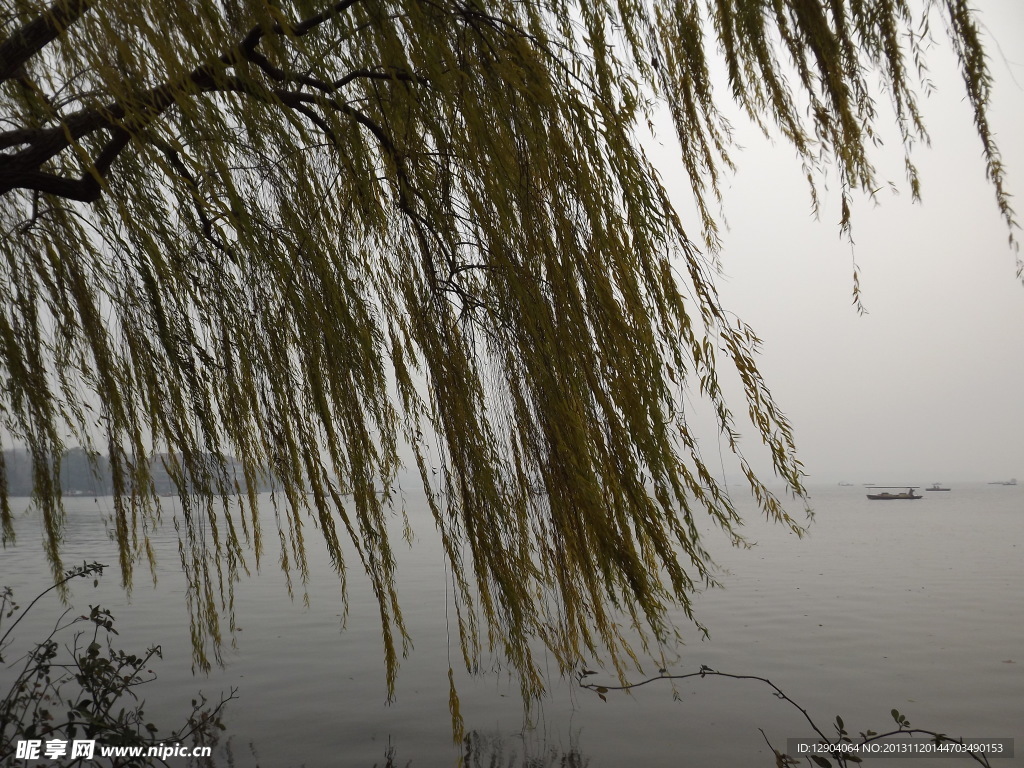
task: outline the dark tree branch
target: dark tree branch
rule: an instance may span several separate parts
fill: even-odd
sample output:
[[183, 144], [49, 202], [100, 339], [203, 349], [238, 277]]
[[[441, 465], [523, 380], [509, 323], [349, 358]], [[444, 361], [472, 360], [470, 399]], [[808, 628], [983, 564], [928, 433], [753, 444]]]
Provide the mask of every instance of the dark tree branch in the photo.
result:
[[[221, 68], [231, 68], [244, 59], [256, 65], [268, 78], [279, 83], [291, 83], [330, 95], [357, 78], [423, 82], [413, 75], [399, 71], [389, 73], [356, 69], [334, 82], [325, 82], [311, 76], [287, 72], [273, 65], [266, 56], [256, 50], [266, 35], [302, 37], [352, 6], [360, 0], [341, 0], [325, 11], [291, 25], [255, 26], [237, 46], [222, 55], [216, 63], [198, 67], [185, 78], [164, 84], [128, 98], [114, 101], [100, 108], [83, 109], [67, 117], [58, 125], [47, 128], [20, 128], [0, 133], [0, 149], [21, 147], [20, 151], [0, 156], [0, 194], [20, 188], [85, 202], [94, 202], [102, 192], [103, 181], [111, 166], [132, 138], [158, 118], [185, 94], [217, 92], [243, 92], [266, 101], [270, 93], [282, 104], [302, 114], [328, 135], [333, 135], [328, 124], [311, 107], [329, 108], [350, 116], [373, 133], [387, 155], [396, 160], [399, 154], [384, 130], [357, 109], [332, 99], [326, 100], [304, 93], [280, 89], [261, 93], [258, 85], [225, 75]], [[30, 23], [0, 46], [0, 52], [12, 51], [6, 58], [0, 56], [0, 63], [17, 68], [86, 11], [95, 0], [73, 0], [68, 4], [55, 3], [48, 14]], [[112, 138], [99, 155], [93, 167], [81, 179], [70, 179], [42, 170], [44, 164], [84, 137], [103, 129], [111, 130]]]
[[201, 225], [204, 239], [211, 244], [231, 262], [237, 265], [240, 261], [235, 253], [219, 236], [215, 230], [214, 223], [205, 212], [202, 206], [200, 184], [196, 177], [188, 168], [178, 152], [172, 147], [162, 142], [154, 141], [154, 145], [163, 152], [170, 165], [188, 184], [192, 192], [194, 212]]
[[253, 51], [245, 55], [247, 59], [258, 67], [270, 78], [278, 82], [287, 82], [305, 86], [326, 94], [333, 94], [349, 83], [361, 78], [378, 80], [412, 82], [423, 84], [428, 82], [426, 78], [418, 77], [402, 70], [394, 69], [390, 72], [366, 69], [353, 70], [340, 79], [330, 83], [304, 74], [290, 72], [275, 66], [263, 54]]
[[92, 167], [79, 179], [71, 179], [36, 169], [14, 169], [0, 173], [0, 194], [15, 188], [19, 188], [56, 195], [69, 199], [84, 202], [94, 202], [101, 196], [104, 181], [113, 163], [128, 144], [131, 137], [127, 131], [115, 129], [110, 140], [104, 147]]
[[[184, 78], [96, 108], [82, 110], [50, 128], [20, 128], [0, 133], [0, 149], [23, 146], [23, 150], [0, 158], [0, 196], [15, 188], [30, 189], [72, 200], [92, 203], [102, 194], [101, 182], [132, 136], [155, 121], [184, 94], [193, 95], [197, 92], [234, 91], [254, 92], [254, 86], [242, 84], [240, 79], [223, 77], [222, 67], [232, 67], [242, 58], [253, 61], [268, 77], [279, 82], [291, 81], [323, 91], [334, 92], [339, 86], [302, 76], [293, 77], [273, 67], [268, 59], [255, 49], [266, 35], [302, 37], [355, 4], [359, 0], [341, 0], [325, 11], [306, 18], [296, 25], [255, 26], [239, 44], [219, 57], [218, 62], [198, 68]], [[82, 15], [97, 0], [57, 0], [46, 13], [16, 32], [0, 45], [0, 74], [8, 77]], [[42, 170], [43, 165], [83, 137], [102, 129], [111, 129], [114, 138], [104, 146], [91, 171], [80, 179], [69, 179]], [[296, 110], [295, 98], [285, 92], [283, 101]]]
[[[85, 202], [94, 202], [101, 192], [101, 182], [120, 153], [125, 149], [133, 135], [151, 123], [175, 102], [184, 85], [189, 83], [201, 92], [219, 90], [209, 67], [202, 67], [190, 74], [183, 83], [162, 85], [135, 97], [130, 105], [123, 102], [114, 102], [104, 107], [83, 110], [70, 116], [58, 126], [33, 131], [19, 130], [0, 135], [0, 147], [12, 145], [12, 134], [19, 145], [28, 143], [26, 148], [14, 154], [0, 157], [0, 194], [19, 188], [35, 190]], [[86, 176], [78, 180], [72, 180], [41, 170], [43, 164], [67, 149], [74, 142], [101, 129], [111, 130], [111, 139], [103, 148]]]
[[389, 72], [385, 72], [369, 70], [353, 70], [343, 77], [333, 82], [331, 86], [333, 90], [337, 90], [357, 79], [371, 79], [387, 81], [397, 80], [398, 81], [416, 83], [425, 85], [429, 82], [426, 78], [420, 77], [401, 70], [396, 70]]
[[0, 84], [17, 75], [24, 64], [72, 25], [94, 4], [97, 0], [57, 0], [40, 16], [18, 29], [0, 44]]
[[[326, 10], [293, 25], [286, 27], [276, 24], [268, 29], [262, 25], [253, 27], [235, 50], [247, 58], [249, 54], [258, 46], [263, 38], [269, 34], [280, 36], [301, 37], [329, 20], [338, 16], [346, 10], [356, 4], [360, 0], [341, 0]], [[234, 63], [233, 51], [220, 58], [225, 63]]]
[[0, 184], [0, 194], [5, 193], [13, 189], [24, 189], [53, 195], [72, 200], [83, 202], [94, 202], [98, 197], [98, 185], [92, 177], [77, 179], [71, 179], [37, 170], [15, 170], [10, 172], [4, 172]]

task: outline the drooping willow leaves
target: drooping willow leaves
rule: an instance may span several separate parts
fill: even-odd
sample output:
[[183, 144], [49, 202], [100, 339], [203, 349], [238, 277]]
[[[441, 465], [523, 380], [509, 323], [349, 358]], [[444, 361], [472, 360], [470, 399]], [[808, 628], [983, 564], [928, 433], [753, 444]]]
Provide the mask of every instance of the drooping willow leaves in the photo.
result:
[[[839, 174], [844, 227], [852, 195], [877, 186], [870, 156], [880, 118], [869, 81], [881, 73], [908, 156], [908, 184], [918, 190], [909, 147], [926, 137], [917, 100], [931, 25], [943, 24], [959, 60], [998, 204], [1012, 225], [1000, 160], [985, 116], [990, 84], [977, 23], [962, 0], [653, 0], [649, 3], [479, 0], [57, 0], [6, 0], [0, 20], [0, 418], [8, 444], [28, 449], [51, 562], [59, 569], [63, 526], [58, 466], [64, 449], [80, 444], [110, 465], [123, 577], [128, 584], [160, 515], [154, 473], [161, 462], [181, 494], [182, 564], [190, 578], [196, 649], [215, 648], [232, 581], [266, 552], [256, 493], [273, 480], [282, 566], [303, 577], [306, 538], [323, 536], [342, 577], [353, 564], [365, 569], [378, 599], [390, 677], [404, 643], [390, 528], [403, 456], [417, 467], [451, 567], [464, 654], [470, 666], [489, 642], [518, 670], [527, 696], [541, 690], [536, 639], [568, 670], [583, 656], [629, 660], [619, 626], [633, 623], [657, 642], [672, 635], [668, 611], [713, 577], [698, 531], [705, 513], [737, 541], [739, 517], [717, 474], [703, 460], [684, 406], [687, 391], [709, 403], [765, 514], [799, 528], [742, 457], [733, 410], [719, 383], [723, 364], [739, 375], [752, 424], [791, 493], [803, 494], [792, 433], [755, 366], [756, 336], [721, 308], [713, 283], [719, 174], [731, 167], [726, 100], [793, 144], [813, 183], [827, 166]], [[691, 239], [643, 149], [639, 129], [667, 105], [700, 220]], [[12, 535], [7, 486], [0, 464], [5, 544]], [[723, 65], [729, 89], [714, 90], [714, 71]]]

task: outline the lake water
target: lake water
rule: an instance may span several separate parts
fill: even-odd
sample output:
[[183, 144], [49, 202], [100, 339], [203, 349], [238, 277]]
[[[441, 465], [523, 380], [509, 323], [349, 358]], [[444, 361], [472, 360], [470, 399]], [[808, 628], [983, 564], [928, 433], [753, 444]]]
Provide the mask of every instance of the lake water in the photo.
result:
[[[712, 635], [708, 640], [681, 619], [686, 641], [669, 673], [697, 672], [702, 664], [723, 672], [766, 676], [800, 704], [827, 733], [837, 713], [851, 732], [892, 729], [890, 710], [897, 707], [914, 726], [974, 738], [1016, 738], [1016, 758], [992, 761], [995, 766], [1024, 765], [1024, 487], [954, 484], [950, 493], [925, 493], [922, 501], [871, 502], [860, 487], [811, 488], [817, 519], [804, 540], [760, 521], [750, 503], [747, 536], [759, 544], [751, 550], [732, 549], [709, 529], [709, 548], [725, 570], [725, 588], [697, 596], [695, 610]], [[411, 495], [406, 502], [417, 541], [399, 556], [399, 592], [415, 647], [400, 669], [395, 701], [388, 705], [375, 599], [353, 574], [347, 627], [342, 628], [338, 586], [325, 553], [308, 530], [311, 566], [308, 606], [300, 595], [290, 601], [273, 553], [260, 571], [236, 586], [234, 646], [224, 649], [225, 666], [205, 675], [192, 676], [187, 612], [173, 526], [167, 525], [155, 541], [159, 564], [156, 585], [141, 568], [130, 600], [121, 590], [113, 567], [95, 589], [84, 583], [74, 585], [74, 606], [102, 604], [116, 615], [120, 647], [136, 652], [156, 642], [165, 650], [158, 681], [143, 687], [149, 715], [165, 729], [178, 725], [198, 689], [213, 698], [234, 686], [240, 696], [227, 707], [227, 731], [217, 747], [217, 765], [272, 768], [304, 765], [385, 766], [455, 766], [467, 748], [452, 743], [448, 699], [449, 655], [458, 668], [458, 640], [448, 638], [444, 563], [426, 510]], [[610, 692], [604, 701], [570, 681], [552, 680], [550, 694], [526, 721], [515, 681], [499, 669], [472, 678], [455, 670], [467, 730], [473, 733], [468, 765], [544, 766], [561, 764], [598, 766], [775, 765], [760, 729], [781, 749], [788, 738], [811, 736], [802, 715], [760, 682], [712, 678], [681, 681], [674, 688], [662, 680], [627, 695]], [[18, 546], [0, 552], [0, 585], [13, 586], [23, 605], [47, 584], [39, 518], [32, 512], [18, 516]], [[66, 564], [95, 559], [116, 565], [115, 551], [102, 524], [110, 499], [68, 499]], [[19, 640], [35, 639], [61, 610], [51, 594], [17, 629]], [[921, 758], [913, 766], [972, 764], [962, 760]]]

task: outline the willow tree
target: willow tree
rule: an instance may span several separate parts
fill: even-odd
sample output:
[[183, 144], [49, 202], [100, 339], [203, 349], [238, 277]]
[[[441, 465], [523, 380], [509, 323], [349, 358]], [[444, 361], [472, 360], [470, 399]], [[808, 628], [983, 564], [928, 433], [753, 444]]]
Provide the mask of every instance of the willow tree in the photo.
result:
[[[58, 482], [59, 456], [79, 444], [110, 462], [122, 575], [128, 585], [161, 513], [152, 475], [159, 455], [182, 493], [178, 520], [199, 649], [219, 639], [218, 613], [234, 579], [265, 552], [256, 499], [263, 477], [273, 478], [282, 565], [303, 575], [306, 527], [325, 540], [342, 579], [352, 565], [365, 569], [378, 599], [390, 678], [406, 639], [396, 592], [392, 518], [401, 512], [394, 486], [404, 459], [416, 465], [450, 564], [466, 663], [493, 646], [516, 668], [529, 695], [543, 686], [534, 655], [542, 642], [565, 672], [582, 657], [629, 661], [620, 626], [636, 625], [648, 642], [672, 637], [671, 609], [688, 610], [692, 589], [715, 578], [699, 534], [705, 514], [739, 543], [739, 517], [716, 472], [704, 462], [683, 402], [700, 393], [768, 518], [800, 529], [743, 458], [733, 411], [745, 410], [789, 491], [802, 499], [802, 476], [790, 428], [757, 371], [755, 334], [723, 310], [714, 287], [719, 181], [734, 147], [724, 104], [792, 143], [814, 190], [826, 168], [840, 178], [843, 227], [854, 196], [877, 187], [871, 153], [882, 121], [895, 120], [907, 157], [908, 185], [918, 191], [910, 148], [927, 139], [916, 95], [927, 82], [922, 55], [934, 26], [943, 26], [958, 57], [997, 202], [1012, 225], [999, 159], [986, 116], [990, 82], [977, 23], [964, 0], [651, 0], [645, 3], [530, 0], [7, 0], [0, 16], [0, 416], [8, 445], [28, 447], [52, 565], [59, 569], [63, 518]], [[670, 115], [699, 220], [691, 238], [643, 148], [644, 126], [662, 109]], [[719, 376], [738, 374], [746, 403], [726, 402]], [[868, 82], [880, 75], [891, 106], [882, 111]], [[13, 533], [6, 490], [2, 491], [5, 544]], [[713, 90], [719, 69], [728, 93]]]

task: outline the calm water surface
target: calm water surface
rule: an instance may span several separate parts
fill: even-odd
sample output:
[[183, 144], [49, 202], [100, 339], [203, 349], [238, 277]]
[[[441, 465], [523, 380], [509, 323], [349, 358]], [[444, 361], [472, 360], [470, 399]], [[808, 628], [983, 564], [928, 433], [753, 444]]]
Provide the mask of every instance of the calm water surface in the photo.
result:
[[[1014, 737], [1017, 757], [993, 762], [997, 766], [1024, 766], [1024, 488], [955, 484], [951, 493], [929, 493], [919, 502], [870, 502], [860, 486], [812, 489], [817, 518], [805, 539], [759, 521], [751, 504], [747, 534], [758, 546], [737, 551], [709, 530], [709, 547], [725, 570], [725, 588], [697, 596], [695, 610], [712, 635], [707, 641], [681, 618], [686, 644], [676, 650], [669, 672], [695, 672], [703, 664], [724, 672], [766, 676], [802, 705], [825, 731], [838, 713], [851, 731], [891, 729], [890, 709], [899, 708], [915, 726], [971, 737]], [[130, 599], [125, 596], [113, 567], [96, 587], [76, 583], [72, 602], [80, 612], [92, 603], [111, 608], [118, 620], [120, 647], [136, 652], [150, 644], [163, 644], [158, 681], [144, 687], [148, 714], [165, 729], [175, 726], [198, 690], [213, 698], [234, 686], [240, 694], [227, 710], [228, 731], [218, 747], [218, 764], [270, 768], [305, 765], [384, 766], [389, 750], [396, 766], [454, 766], [464, 749], [451, 743], [447, 672], [459, 659], [457, 640], [447, 632], [445, 567], [426, 509], [412, 496], [406, 502], [417, 540], [399, 555], [399, 592], [415, 647], [400, 669], [395, 701], [388, 705], [376, 602], [355, 573], [350, 576], [350, 611], [344, 628], [337, 580], [311, 526], [306, 532], [312, 566], [306, 603], [301, 582], [290, 600], [273, 552], [258, 573], [236, 585], [235, 614], [239, 629], [224, 654], [225, 666], [207, 675], [193, 675], [183, 577], [178, 567], [177, 540], [170, 524], [155, 540], [159, 563], [156, 583], [140, 568]], [[589, 766], [775, 765], [760, 729], [781, 749], [789, 737], [810, 736], [802, 716], [761, 683], [709, 678], [670, 683], [656, 682], [629, 695], [609, 694], [607, 702], [567, 681], [552, 680], [550, 696], [525, 720], [515, 680], [497, 668], [477, 677], [456, 675], [467, 729], [476, 733], [474, 765], [522, 765], [525, 757], [543, 765], [574, 749]], [[47, 584], [39, 518], [29, 511], [17, 519], [18, 546], [0, 552], [0, 583], [14, 587], [23, 604]], [[101, 519], [110, 512], [110, 499], [70, 499], [65, 562], [118, 562]], [[18, 630], [21, 639], [35, 638], [61, 611], [55, 599], [38, 605]], [[967, 761], [916, 759], [914, 767], [968, 765]]]

